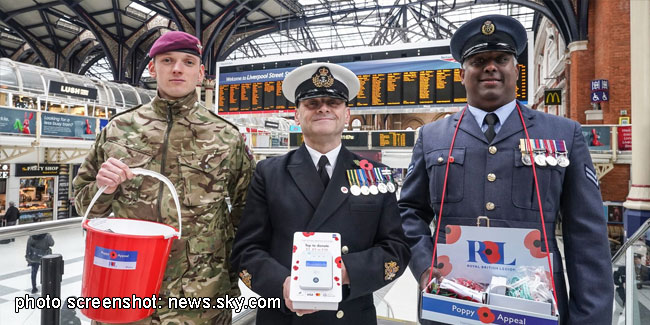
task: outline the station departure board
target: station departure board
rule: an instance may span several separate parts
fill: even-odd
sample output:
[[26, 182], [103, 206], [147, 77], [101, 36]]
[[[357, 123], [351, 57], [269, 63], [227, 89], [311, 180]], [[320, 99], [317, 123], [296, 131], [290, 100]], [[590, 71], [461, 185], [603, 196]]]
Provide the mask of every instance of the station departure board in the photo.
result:
[[453, 89], [452, 84], [452, 69], [444, 69], [440, 70], [436, 70], [436, 104], [444, 104], [451, 103], [453, 98], [452, 93]]
[[263, 109], [266, 111], [271, 110], [275, 110], [276, 94], [276, 82], [274, 81], [266, 81], [268, 82], [264, 82], [263, 95]]
[[386, 76], [385, 72], [380, 74], [371, 74], [371, 106], [386, 106]]
[[467, 102], [466, 94], [466, 90], [462, 82], [461, 74], [460, 73], [461, 69], [457, 68], [459, 69], [453, 69], [453, 102], [456, 103], [463, 103]]
[[418, 98], [419, 104], [435, 104], [435, 92], [436, 78], [436, 74], [435, 70], [426, 70], [424, 71], [419, 71], [419, 85]]
[[228, 107], [229, 101], [229, 85], [220, 85], [219, 88], [219, 99], [218, 97], [219, 112], [229, 111], [229, 105]]
[[418, 72], [413, 71], [411, 72], [404, 72], [402, 80], [402, 92], [401, 105], [411, 105], [418, 104]]
[[264, 110], [263, 109], [263, 102], [262, 104], [263, 95], [262, 90], [263, 92], [263, 83], [259, 82], [257, 82], [252, 84], [251, 91], [251, 110], [256, 111]]
[[[393, 106], [451, 104], [467, 102], [467, 94], [461, 78], [461, 69], [444, 69], [368, 74], [356, 75], [360, 83], [360, 89], [357, 97], [347, 104], [351, 107]], [[282, 92], [282, 81], [265, 81], [223, 85], [219, 86], [218, 102], [220, 112], [255, 112], [291, 110], [295, 110], [295, 104], [286, 100]], [[519, 64], [520, 75], [517, 84], [517, 99], [526, 101], [528, 93], [527, 84], [527, 71], [525, 65]]]
[[371, 88], [371, 75], [367, 74], [361, 75], [356, 75], [360, 82], [360, 90], [356, 98], [356, 106], [361, 107], [370, 106]]
[[386, 90], [386, 105], [401, 105], [402, 95], [402, 72], [397, 72], [393, 73], [387, 73]]

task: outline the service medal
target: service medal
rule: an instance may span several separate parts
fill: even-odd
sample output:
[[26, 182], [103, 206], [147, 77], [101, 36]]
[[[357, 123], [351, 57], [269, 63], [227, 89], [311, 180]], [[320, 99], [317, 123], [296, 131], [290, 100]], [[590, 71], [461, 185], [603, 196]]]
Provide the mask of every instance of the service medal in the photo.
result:
[[542, 154], [536, 154], [534, 160], [535, 158], [535, 163], [539, 166], [546, 166], [546, 157]]
[[377, 186], [379, 192], [383, 193], [387, 193], [388, 189], [386, 185], [387, 184], [382, 183], [379, 183]]
[[556, 158], [550, 155], [549, 155], [545, 157], [546, 163], [550, 166], [557, 166], [558, 162]]
[[369, 188], [370, 193], [373, 195], [377, 195], [379, 193], [378, 188], [377, 186], [373, 185], [372, 184]]
[[570, 163], [567, 152], [566, 148], [566, 144], [564, 140], [560, 142], [558, 139], [557, 143], [559, 147], [558, 165], [564, 168], [568, 167]]
[[546, 144], [546, 153], [547, 151], [546, 161], [549, 166], [557, 166], [557, 160], [555, 156], [555, 151], [554, 147], [553, 142], [552, 140], [543, 140]]
[[361, 188], [357, 185], [352, 185], [350, 188], [350, 193], [351, 193], [355, 196], [359, 196], [361, 193]]
[[392, 182], [388, 182], [387, 184], [387, 188], [390, 193], [394, 193], [396, 189], [395, 183], [394, 185]]
[[524, 153], [523, 155], [522, 153], [522, 163], [527, 166], [531, 166], [532, 165], [530, 157], [528, 153]]
[[570, 162], [566, 155], [562, 154], [557, 158], [558, 164], [559, 166], [565, 168], [569, 166]]
[[361, 194], [365, 195], [369, 195], [370, 194], [370, 190], [369, 190], [368, 186], [364, 185], [362, 186], [361, 187]]

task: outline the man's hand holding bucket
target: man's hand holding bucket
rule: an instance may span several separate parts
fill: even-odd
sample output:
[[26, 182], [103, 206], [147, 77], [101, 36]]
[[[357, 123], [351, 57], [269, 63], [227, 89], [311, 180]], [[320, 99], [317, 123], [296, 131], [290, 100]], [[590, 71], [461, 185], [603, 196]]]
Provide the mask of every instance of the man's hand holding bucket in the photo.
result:
[[112, 194], [122, 182], [132, 179], [134, 175], [126, 164], [119, 160], [114, 158], [110, 158], [105, 162], [103, 163], [96, 177], [96, 182], [98, 187], [107, 186], [104, 192], [106, 194]]

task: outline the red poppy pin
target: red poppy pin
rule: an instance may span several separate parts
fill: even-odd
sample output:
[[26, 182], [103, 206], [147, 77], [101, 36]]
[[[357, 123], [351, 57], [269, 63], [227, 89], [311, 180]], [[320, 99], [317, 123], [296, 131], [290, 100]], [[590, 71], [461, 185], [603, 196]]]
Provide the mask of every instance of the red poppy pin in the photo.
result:
[[365, 170], [371, 170], [373, 169], [373, 165], [368, 160], [364, 159], [360, 161], [359, 164], [360, 167]]

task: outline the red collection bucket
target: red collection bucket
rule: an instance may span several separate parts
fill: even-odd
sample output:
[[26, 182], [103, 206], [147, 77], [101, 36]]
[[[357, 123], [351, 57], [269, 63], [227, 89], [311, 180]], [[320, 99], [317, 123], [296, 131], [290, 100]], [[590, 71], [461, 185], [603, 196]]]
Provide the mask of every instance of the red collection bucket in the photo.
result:
[[[106, 188], [100, 188], [88, 207], [82, 223], [83, 228], [87, 230], [81, 298], [79, 298], [86, 308], [81, 308], [81, 312], [90, 319], [108, 323], [126, 323], [141, 320], [152, 314], [154, 306], [158, 303], [158, 297], [173, 239], [181, 237], [181, 231], [167, 225], [150, 221], [120, 218], [102, 218], [87, 220], [88, 214], [97, 199]], [[177, 208], [179, 229], [182, 227], [179, 201], [175, 189], [169, 180], [160, 174], [142, 169], [136, 168], [131, 170], [135, 174], [153, 176], [164, 182], [169, 188]]]

